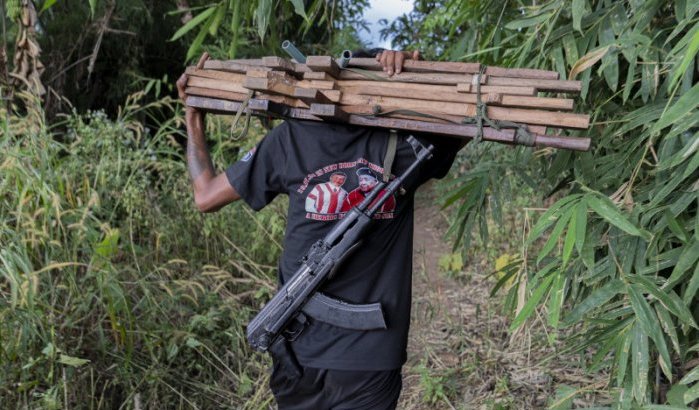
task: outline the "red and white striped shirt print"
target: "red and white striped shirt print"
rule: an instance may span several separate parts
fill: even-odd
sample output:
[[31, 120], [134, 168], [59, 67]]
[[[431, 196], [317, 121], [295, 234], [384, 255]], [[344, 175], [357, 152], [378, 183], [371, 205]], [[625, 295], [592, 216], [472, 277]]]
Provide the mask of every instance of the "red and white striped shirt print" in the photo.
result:
[[323, 214], [334, 214], [340, 212], [347, 193], [344, 189], [330, 182], [327, 182], [316, 185], [309, 194], [306, 199], [305, 208], [307, 212]]

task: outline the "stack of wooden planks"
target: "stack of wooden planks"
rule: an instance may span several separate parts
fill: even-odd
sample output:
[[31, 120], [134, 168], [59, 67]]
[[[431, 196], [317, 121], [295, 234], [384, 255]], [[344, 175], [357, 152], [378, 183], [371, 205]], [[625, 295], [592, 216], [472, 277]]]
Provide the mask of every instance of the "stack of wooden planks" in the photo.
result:
[[[444, 62], [406, 60], [402, 73], [389, 76], [374, 58], [352, 58], [346, 68], [341, 69], [331, 56], [308, 56], [305, 65], [279, 57], [223, 61], [201, 59], [198, 65], [186, 68], [188, 76], [186, 104], [205, 111], [220, 113], [236, 113], [242, 110], [258, 115], [336, 122], [472, 138], [481, 133], [482, 139], [507, 143], [544, 146], [577, 150], [589, 150], [590, 138], [559, 137], [559, 129], [588, 129], [589, 115], [573, 113], [574, 101], [569, 98], [559, 98], [560, 94], [573, 94], [581, 91], [581, 82], [560, 80], [557, 72], [531, 69], [511, 69], [496, 67], [483, 67], [478, 63]], [[476, 123], [478, 99], [485, 104], [483, 111], [493, 123], [484, 122], [481, 128]], [[521, 126], [527, 133], [518, 132], [515, 126]], [[553, 94], [557, 97], [540, 96], [540, 93]]]

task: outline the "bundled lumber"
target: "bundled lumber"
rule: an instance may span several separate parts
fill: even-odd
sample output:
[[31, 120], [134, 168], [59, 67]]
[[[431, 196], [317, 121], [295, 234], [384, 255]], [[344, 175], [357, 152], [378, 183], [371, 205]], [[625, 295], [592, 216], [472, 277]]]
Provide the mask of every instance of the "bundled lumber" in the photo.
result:
[[[443, 62], [405, 60], [403, 73], [388, 76], [375, 59], [351, 58], [347, 67], [341, 68], [333, 58], [326, 56], [308, 56], [304, 64], [278, 57], [222, 61], [202, 59], [197, 66], [188, 67], [187, 105], [210, 112], [234, 114], [243, 111], [256, 115], [351, 123], [357, 125], [397, 129], [495, 141], [514, 144], [535, 145], [577, 150], [589, 150], [590, 139], [555, 136], [557, 129], [587, 129], [590, 116], [573, 112], [574, 100], [559, 95], [580, 92], [581, 82], [560, 80], [556, 72], [542, 70], [484, 67], [477, 63]], [[556, 97], [541, 96], [540, 92], [557, 93]]]

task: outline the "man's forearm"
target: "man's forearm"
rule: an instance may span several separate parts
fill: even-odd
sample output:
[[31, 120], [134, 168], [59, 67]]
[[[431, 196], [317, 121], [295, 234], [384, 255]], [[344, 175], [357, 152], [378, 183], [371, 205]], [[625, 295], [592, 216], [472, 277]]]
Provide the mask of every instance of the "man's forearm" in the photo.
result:
[[203, 114], [197, 110], [187, 109], [186, 114], [186, 121], [188, 138], [187, 143], [187, 159], [188, 169], [193, 186], [196, 191], [202, 180], [206, 181], [213, 177], [215, 173], [214, 169], [204, 135], [204, 131]]

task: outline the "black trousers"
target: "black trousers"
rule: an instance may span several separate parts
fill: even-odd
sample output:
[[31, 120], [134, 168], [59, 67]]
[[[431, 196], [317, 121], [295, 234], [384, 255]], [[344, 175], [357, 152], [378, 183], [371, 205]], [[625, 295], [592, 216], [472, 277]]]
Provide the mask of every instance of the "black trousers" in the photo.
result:
[[401, 369], [383, 371], [353, 371], [309, 368], [303, 366], [301, 377], [294, 377], [282, 370], [275, 363], [270, 381], [270, 386], [277, 402], [279, 410], [392, 410], [396, 408], [402, 386]]

